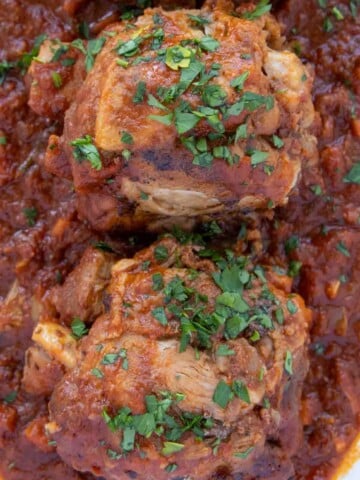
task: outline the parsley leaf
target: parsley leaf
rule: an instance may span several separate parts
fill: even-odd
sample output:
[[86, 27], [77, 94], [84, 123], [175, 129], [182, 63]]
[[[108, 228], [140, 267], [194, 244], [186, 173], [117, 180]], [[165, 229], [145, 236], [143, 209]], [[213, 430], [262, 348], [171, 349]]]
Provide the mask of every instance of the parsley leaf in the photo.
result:
[[173, 70], [177, 70], [180, 68], [188, 68], [194, 53], [192, 49], [178, 45], [166, 48], [165, 61], [166, 65]]
[[162, 110], [168, 111], [168, 108], [166, 107], [157, 100], [153, 95], [149, 93], [148, 96], [148, 105]]
[[164, 442], [164, 446], [161, 452], [163, 455], [168, 456], [180, 451], [184, 448], [184, 445], [180, 443], [170, 442]]
[[162, 261], [167, 260], [167, 259], [169, 255], [168, 248], [163, 245], [157, 245], [159, 246], [155, 247], [154, 252], [155, 259], [158, 261]]
[[147, 118], [158, 122], [163, 124], [167, 126], [170, 126], [172, 123], [173, 117], [173, 113], [170, 113], [166, 115], [149, 115]]
[[288, 310], [290, 314], [294, 314], [298, 311], [298, 307], [297, 306], [292, 300], [288, 300], [286, 304]]
[[76, 161], [80, 163], [84, 160], [86, 160], [90, 162], [92, 168], [96, 170], [101, 170], [102, 166], [100, 155], [96, 147], [93, 143], [93, 139], [90, 135], [86, 135], [82, 137], [74, 140], [69, 144], [74, 147], [73, 151], [73, 155]]
[[137, 83], [137, 84], [135, 93], [132, 99], [133, 103], [137, 104], [141, 103], [144, 99], [146, 92], [146, 83], [143, 81], [141, 81]]
[[31, 51], [23, 54], [21, 58], [17, 63], [17, 66], [22, 70], [20, 71], [24, 74], [30, 65], [33, 59], [39, 54], [40, 48], [40, 47], [47, 37], [47, 35], [45, 34], [41, 34], [35, 38], [33, 47]]
[[250, 399], [249, 392], [246, 386], [242, 381], [236, 380], [233, 382], [232, 389], [233, 391], [236, 396], [246, 403], [250, 404], [251, 403]]
[[134, 143], [134, 142], [133, 138], [131, 134], [125, 131], [122, 131], [121, 140], [124, 143], [130, 145]]
[[231, 356], [235, 355], [235, 351], [229, 348], [228, 345], [224, 344], [221, 344], [216, 351], [216, 356]]
[[222, 408], [225, 409], [230, 401], [233, 397], [233, 394], [231, 389], [229, 385], [222, 380], [220, 380], [214, 392], [213, 397], [213, 401], [217, 404]]
[[188, 18], [195, 24], [200, 26], [208, 24], [210, 24], [210, 21], [206, 18], [202, 16], [200, 16], [188, 14]]
[[288, 349], [286, 352], [284, 366], [286, 372], [290, 375], [294, 374], [293, 373], [293, 358], [291, 353]]
[[38, 216], [38, 212], [36, 208], [34, 207], [28, 207], [23, 209], [23, 213], [27, 221], [29, 227], [33, 227], [36, 223], [37, 218]]
[[58, 72], [54, 71], [51, 74], [52, 79], [54, 87], [58, 89], [62, 86], [62, 78], [60, 74]]
[[261, 163], [265, 162], [269, 156], [269, 153], [256, 150], [255, 150], [250, 153], [251, 157], [251, 164], [252, 166], [256, 166]]
[[127, 58], [136, 55], [139, 51], [139, 47], [143, 41], [143, 38], [139, 36], [133, 39], [124, 42], [120, 42], [117, 46], [116, 49], [117, 53], [119, 56], [123, 56]]
[[8, 73], [15, 65], [14, 63], [4, 60], [0, 62], [0, 87], [4, 82]]
[[351, 257], [351, 255], [345, 244], [341, 241], [339, 242], [338, 242], [336, 246], [336, 250], [343, 254], [345, 256], [349, 258]]
[[246, 459], [249, 455], [254, 449], [254, 447], [249, 447], [249, 448], [241, 452], [238, 452], [234, 453], [234, 457], [240, 458], [242, 459]]
[[276, 135], [274, 134], [272, 137], [272, 142], [274, 146], [274, 147], [279, 149], [283, 147], [284, 145], [284, 143], [282, 139]]
[[213, 84], [204, 86], [202, 95], [202, 99], [205, 104], [210, 107], [218, 107], [224, 105], [228, 96], [221, 86]]
[[177, 110], [175, 112], [175, 125], [177, 130], [180, 135], [185, 133], [195, 127], [200, 120], [200, 118], [196, 115], [192, 113], [181, 112]]
[[217, 50], [219, 48], [220, 44], [217, 40], [210, 36], [206, 35], [201, 38], [202, 39], [197, 40], [199, 47], [203, 50], [207, 52], [213, 52]]
[[159, 291], [163, 289], [164, 287], [164, 282], [161, 273], [155, 273], [154, 275], [153, 273], [152, 280], [153, 284], [152, 287], [154, 291]]
[[256, 6], [253, 11], [245, 12], [242, 16], [242, 17], [248, 20], [255, 20], [263, 15], [267, 13], [271, 10], [272, 6], [269, 0], [260, 0]]
[[343, 181], [346, 183], [351, 183], [355, 184], [360, 185], [360, 162], [356, 162], [352, 167], [348, 173], [344, 176]]
[[16, 400], [17, 396], [17, 391], [12, 391], [3, 398], [3, 402], [7, 405], [9, 405], [13, 403]]
[[88, 330], [84, 322], [78, 317], [74, 317], [72, 322], [71, 324], [71, 328], [73, 336], [77, 339], [79, 339], [84, 336], [88, 333]]
[[93, 67], [95, 62], [95, 58], [100, 52], [106, 41], [106, 37], [98, 37], [100, 38], [93, 39], [88, 42], [86, 54], [85, 59], [85, 67], [87, 72], [89, 72]]
[[239, 125], [237, 128], [235, 136], [235, 143], [236, 143], [241, 139], [246, 139], [247, 137], [247, 124], [245, 123], [246, 124]]
[[231, 80], [230, 84], [234, 89], [238, 90], [238, 91], [243, 89], [244, 87], [245, 82], [249, 76], [250, 74], [250, 72], [249, 71], [245, 71], [239, 76], [238, 76], [232, 80]]
[[151, 312], [154, 318], [159, 321], [160, 324], [164, 326], [168, 324], [168, 322], [166, 314], [164, 307], [156, 307]]

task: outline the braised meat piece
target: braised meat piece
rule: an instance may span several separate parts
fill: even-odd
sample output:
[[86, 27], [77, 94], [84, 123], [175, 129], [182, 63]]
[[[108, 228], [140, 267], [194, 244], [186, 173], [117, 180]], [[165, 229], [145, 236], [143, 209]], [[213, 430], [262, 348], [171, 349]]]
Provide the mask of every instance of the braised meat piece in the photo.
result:
[[67, 277], [63, 285], [52, 288], [49, 300], [55, 308], [61, 320], [68, 324], [72, 322], [75, 316], [86, 322], [95, 318], [101, 314], [103, 310], [102, 295], [111, 277], [111, 268], [114, 261], [113, 255], [94, 248], [87, 248], [78, 265]]
[[78, 351], [73, 357], [75, 365], [56, 386], [49, 404], [50, 422], [46, 428], [56, 441], [58, 453], [66, 463], [81, 471], [116, 480], [132, 478], [147, 480], [177, 478], [208, 479], [215, 475], [243, 474], [244, 478], [289, 479], [294, 473], [291, 459], [301, 440], [302, 426], [299, 417], [299, 406], [302, 384], [308, 368], [307, 349], [310, 315], [300, 296], [289, 293], [290, 279], [273, 272], [230, 250], [212, 251], [193, 244], [182, 246], [171, 237], [167, 237], [132, 258], [121, 260], [114, 265], [109, 290], [111, 301], [109, 312], [97, 318], [88, 335], [79, 341]]
[[[309, 132], [314, 116], [311, 98], [312, 75], [295, 54], [283, 49], [279, 26], [269, 13], [257, 18], [249, 16], [248, 6], [234, 14], [234, 6], [227, 0], [207, 3], [201, 10], [164, 11], [160, 8], [147, 10], [136, 21], [117, 23], [109, 26], [89, 43], [80, 41], [63, 47], [65, 57], [59, 57], [58, 62], [64, 61], [74, 48], [81, 53], [80, 64], [88, 72], [84, 81], [78, 70], [66, 74], [72, 86], [58, 82], [66, 103], [73, 91], [77, 92], [66, 114], [63, 136], [50, 136], [46, 159], [48, 171], [72, 179], [77, 193], [79, 213], [98, 230], [147, 228], [154, 231], [170, 224], [180, 224], [215, 216], [285, 204], [298, 179], [303, 161], [314, 155], [316, 140]], [[32, 103], [32, 107], [40, 113], [53, 108], [54, 88], [40, 90], [36, 72], [46, 69], [46, 65], [31, 69], [37, 95], [44, 97]], [[45, 44], [38, 58], [45, 59], [50, 45]], [[62, 46], [53, 46], [53, 53]]]

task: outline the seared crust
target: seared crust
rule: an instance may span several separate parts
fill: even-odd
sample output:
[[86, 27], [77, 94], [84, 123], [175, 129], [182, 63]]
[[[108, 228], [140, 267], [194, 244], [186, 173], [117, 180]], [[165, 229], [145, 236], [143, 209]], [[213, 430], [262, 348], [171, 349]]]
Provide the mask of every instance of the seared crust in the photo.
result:
[[[299, 177], [302, 163], [314, 154], [316, 140], [308, 132], [314, 116], [311, 98], [312, 76], [294, 53], [282, 50], [279, 27], [269, 14], [252, 21], [230, 14], [231, 4], [219, 1], [213, 7], [209, 5], [201, 10], [181, 10], [166, 12], [161, 9], [149, 9], [132, 25], [125, 23], [114, 24], [99, 35], [105, 43], [66, 115], [63, 136], [59, 139], [51, 138], [46, 160], [49, 170], [60, 175], [67, 175], [66, 159], [70, 163], [71, 173], [78, 196], [80, 213], [97, 229], [106, 230], [120, 226], [126, 229], [142, 228], [157, 229], [163, 218], [173, 217], [178, 224], [185, 218], [203, 219], [210, 215], [227, 215], [237, 210], [251, 210], [285, 204]], [[90, 136], [100, 155], [102, 168], [93, 168], [89, 162], [74, 158], [74, 146], [70, 143], [86, 135]], [[162, 96], [165, 89], [177, 89], [183, 71], [200, 63], [213, 78], [205, 80], [200, 72], [178, 97], [167, 102]], [[153, 119], [151, 115], [170, 116], [183, 108], [185, 101], [187, 106], [184, 111], [194, 118], [194, 111], [201, 115], [194, 126], [183, 133], [173, 116], [165, 125]], [[179, 45], [194, 63], [171, 66], [166, 54]], [[207, 142], [206, 149], [212, 158], [208, 166], [199, 166], [195, 144], [200, 139]], [[216, 108], [203, 95], [208, 86], [219, 89], [224, 98]], [[118, 52], [130, 41], [139, 42], [134, 53], [124, 55]], [[248, 102], [241, 109], [229, 109], [255, 94], [260, 103]], [[144, 82], [145, 92], [141, 100], [133, 102], [140, 82]], [[203, 107], [213, 109], [217, 124], [203, 114]], [[242, 74], [247, 78], [237, 88], [234, 83]], [[123, 141], [123, 132], [131, 134], [132, 142]], [[198, 25], [192, 18], [204, 18], [204, 25]], [[247, 133], [239, 134], [238, 127], [245, 124]], [[263, 152], [264, 158], [254, 157], [254, 152]], [[154, 40], [160, 36], [161, 40], [154, 48]], [[210, 47], [200, 45], [210, 39]], [[274, 140], [273, 135], [282, 139], [278, 144]]]
[[[299, 414], [300, 395], [308, 364], [306, 353], [310, 313], [299, 296], [287, 293], [290, 280], [287, 276], [277, 280], [273, 271], [266, 281], [258, 267], [247, 266], [239, 270], [248, 281], [246, 272], [250, 272], [249, 283], [243, 290], [242, 297], [252, 311], [270, 315], [262, 325], [254, 318], [243, 332], [226, 340], [224, 325], [214, 332], [206, 349], [198, 331], [192, 330], [186, 349], [182, 348], [184, 330], [175, 313], [177, 307], [190, 316], [194, 305], [210, 316], [218, 310], [223, 288], [213, 282], [219, 267], [209, 260], [198, 264], [198, 270], [194, 270], [192, 257], [189, 262], [189, 248], [196, 258], [200, 248], [194, 245], [182, 246], [169, 237], [129, 259], [123, 259], [114, 265], [110, 287], [111, 303], [109, 313], [98, 318], [87, 336], [80, 343], [76, 367], [67, 373], [55, 388], [50, 404], [51, 426], [60, 456], [77, 470], [90, 471], [109, 480], [126, 479], [130, 470], [137, 480], [169, 479], [167, 465], [176, 463], [176, 477], [205, 480], [222, 471], [228, 474], [242, 473], [247, 478], [270, 479], [288, 479], [293, 473], [291, 458], [300, 442], [302, 429]], [[166, 413], [172, 417], [162, 424], [164, 430], [150, 431], [149, 436], [137, 434], [132, 448], [126, 450], [124, 443], [126, 424], [113, 424], [111, 418], [128, 407], [133, 415], [144, 415], [149, 395], [160, 401], [166, 397], [172, 403]], [[188, 415], [213, 422], [210, 427], [202, 427], [205, 435], [202, 439], [190, 428], [174, 439], [169, 436], [169, 425]], [[220, 381], [232, 386], [237, 380], [245, 387], [248, 397], [234, 395], [224, 407], [215, 400], [214, 394]], [[169, 300], [168, 286], [174, 282], [188, 289], [199, 299], [193, 304], [187, 300]], [[167, 441], [175, 441], [180, 450], [168, 455], [163, 449]], [[166, 308], [167, 322], [160, 322], [154, 315], [156, 309]], [[277, 309], [283, 310], [283, 320], [274, 313]], [[230, 351], [229, 355], [219, 355], [220, 348]], [[167, 256], [159, 261], [159, 252], [167, 251]], [[155, 286], [156, 278], [162, 280], [162, 286]]]

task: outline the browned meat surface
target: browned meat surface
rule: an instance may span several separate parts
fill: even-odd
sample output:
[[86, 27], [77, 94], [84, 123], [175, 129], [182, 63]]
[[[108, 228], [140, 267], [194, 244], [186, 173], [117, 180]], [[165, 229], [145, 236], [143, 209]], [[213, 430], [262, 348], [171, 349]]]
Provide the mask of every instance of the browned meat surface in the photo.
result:
[[52, 291], [49, 299], [61, 320], [68, 324], [76, 317], [80, 318], [84, 321], [88, 321], [100, 315], [103, 311], [102, 296], [105, 289], [110, 279], [112, 264], [114, 260], [112, 255], [93, 248], [88, 248], [85, 252], [76, 268], [68, 275], [63, 285], [55, 287]]
[[[85, 63], [88, 74], [79, 88], [80, 75], [64, 72], [64, 84], [60, 85], [54, 103], [54, 86], [46, 87], [51, 72], [61, 78], [61, 71], [68, 67], [56, 64], [48, 51], [56, 52], [56, 45], [44, 44], [38, 57], [45, 63], [39, 66], [33, 63], [30, 71], [36, 82], [31, 91], [31, 107], [44, 114], [43, 104], [56, 113], [58, 96], [66, 97], [62, 105], [69, 103], [72, 91], [79, 90], [66, 114], [63, 137], [51, 136], [47, 153], [46, 164], [50, 172], [73, 179], [80, 213], [98, 230], [107, 230], [119, 226], [126, 229], [145, 228], [153, 230], [172, 223], [184, 224], [211, 214], [224, 215], [240, 210], [267, 208], [286, 203], [297, 182], [303, 164], [311, 157], [316, 161], [316, 140], [309, 132], [314, 116], [311, 98], [312, 74], [294, 54], [283, 49], [279, 26], [268, 14], [252, 21], [228, 14], [233, 7], [229, 2], [219, 1], [200, 10], [181, 10], [167, 12], [160, 9], [148, 10], [134, 23], [124, 22], [110, 25], [87, 47], [94, 55], [86, 54]], [[75, 47], [85, 52], [86, 44]], [[62, 48], [72, 50], [66, 43]], [[60, 61], [67, 61], [68, 53]]]
[[60, 456], [77, 470], [103, 476], [107, 479], [127, 479], [129, 471], [137, 479], [169, 479], [169, 464], [176, 472], [173, 477], [207, 479], [218, 472], [241, 473], [247, 478], [269, 478], [280, 479], [289, 478], [294, 472], [291, 460], [301, 441], [302, 431], [299, 415], [299, 404], [303, 380], [306, 374], [308, 363], [306, 354], [310, 314], [300, 296], [289, 293], [290, 279], [270, 272], [268, 282], [266, 270], [251, 263], [249, 258], [228, 252], [226, 257], [219, 251], [216, 262], [202, 260], [197, 269], [187, 262], [190, 249], [193, 257], [204, 258], [205, 249], [194, 245], [182, 246], [169, 237], [132, 258], [121, 260], [114, 265], [109, 289], [110, 305], [108, 313], [98, 318], [86, 338], [80, 341], [76, 364], [56, 386], [50, 402], [50, 422], [47, 428], [53, 434]]

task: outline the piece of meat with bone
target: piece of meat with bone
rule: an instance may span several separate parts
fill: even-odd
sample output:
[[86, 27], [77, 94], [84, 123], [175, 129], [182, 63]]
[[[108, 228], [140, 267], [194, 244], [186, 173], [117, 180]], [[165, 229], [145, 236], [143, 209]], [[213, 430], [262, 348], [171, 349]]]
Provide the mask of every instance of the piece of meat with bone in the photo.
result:
[[[316, 155], [316, 141], [310, 130], [314, 115], [311, 97], [312, 75], [295, 54], [283, 49], [279, 26], [269, 13], [254, 19], [248, 9], [235, 11], [231, 2], [220, 0], [206, 4], [201, 10], [164, 11], [160, 8], [149, 9], [133, 23], [125, 22], [112, 24], [87, 44], [83, 40], [71, 44], [83, 54], [80, 60], [88, 71], [85, 81], [78, 86], [80, 75], [76, 75], [76, 94], [66, 114], [63, 136], [50, 136], [46, 157], [47, 169], [54, 174], [72, 178], [77, 195], [79, 212], [96, 229], [104, 231], [117, 228], [157, 230], [170, 224], [187, 224], [215, 216], [231, 215], [235, 212], [269, 208], [286, 203], [298, 180], [303, 162]], [[53, 88], [47, 101], [47, 89], [40, 92], [35, 82], [36, 93], [45, 96], [43, 104], [51, 103]]]
[[120, 260], [114, 265], [108, 293], [110, 300], [109, 310], [97, 319], [86, 336], [81, 339], [73, 356], [74, 365], [56, 386], [49, 404], [50, 420], [47, 429], [56, 441], [58, 453], [66, 463], [83, 472], [91, 472], [108, 480], [184, 478], [202, 480], [221, 477], [275, 480], [286, 480], [294, 474], [291, 458], [301, 441], [302, 427], [298, 413], [303, 381], [308, 367], [307, 350], [310, 313], [299, 296], [288, 292], [289, 279], [276, 281], [277, 273], [268, 268], [253, 264], [250, 257], [238, 256], [230, 249], [214, 251], [194, 244], [181, 245], [170, 235], [129, 259]]

